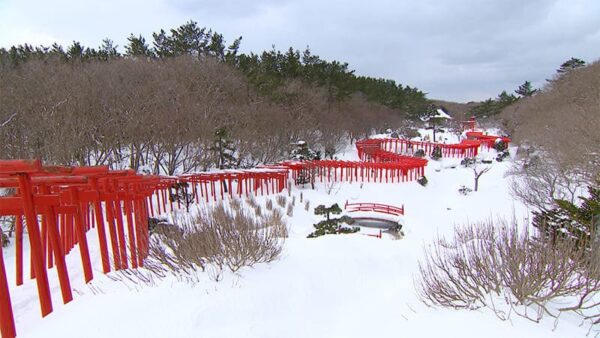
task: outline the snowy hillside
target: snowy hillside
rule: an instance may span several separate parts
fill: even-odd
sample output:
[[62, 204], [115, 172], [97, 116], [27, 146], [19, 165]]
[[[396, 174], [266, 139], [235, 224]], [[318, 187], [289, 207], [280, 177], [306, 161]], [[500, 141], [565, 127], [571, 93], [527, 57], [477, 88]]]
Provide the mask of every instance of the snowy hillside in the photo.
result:
[[[417, 297], [414, 282], [424, 247], [438, 236], [451, 236], [455, 226], [501, 217], [525, 219], [529, 211], [509, 194], [507, 173], [512, 161], [492, 162], [490, 171], [481, 177], [478, 191], [463, 195], [457, 191], [462, 185], [473, 188], [473, 169], [460, 166], [460, 158], [429, 162], [425, 172], [429, 182], [425, 188], [416, 182], [394, 183], [318, 183], [316, 189], [293, 187], [290, 198], [285, 190], [288, 205], [294, 197], [293, 217], [287, 217], [289, 232], [281, 258], [275, 262], [242, 269], [236, 274], [226, 272], [218, 282], [209, 272], [201, 273], [194, 284], [171, 277], [143, 282], [135, 278], [129, 279], [122, 273], [101, 274], [99, 257], [94, 257], [95, 279], [86, 286], [80, 273], [77, 251], [69, 254], [75, 300], [67, 305], [56, 304], [56, 310], [45, 318], [40, 318], [35, 285], [32, 280], [26, 280], [24, 286], [16, 288], [11, 283], [11, 296], [20, 337], [320, 337], [572, 337], [585, 335], [590, 327], [580, 325], [579, 318], [566, 316], [557, 323], [549, 318], [537, 324], [514, 314], [509, 321], [500, 321], [491, 310], [464, 311], [426, 307]], [[405, 207], [401, 239], [385, 233], [379, 238], [365, 235], [379, 233], [378, 229], [362, 228], [359, 233], [344, 235], [329, 235], [311, 239], [305, 237], [314, 230], [312, 225], [323, 219], [312, 212], [318, 204], [337, 203], [342, 206], [347, 203], [370, 202]], [[4, 252], [9, 279], [14, 275], [13, 250], [11, 246]], [[349, 144], [341, 159], [356, 159], [356, 149]], [[60, 294], [53, 270], [49, 274], [56, 298]], [[452, 144], [456, 135], [442, 134], [442, 138]], [[263, 204], [274, 195], [257, 198]], [[495, 150], [481, 156], [494, 157]], [[305, 211], [306, 200], [311, 208]]]

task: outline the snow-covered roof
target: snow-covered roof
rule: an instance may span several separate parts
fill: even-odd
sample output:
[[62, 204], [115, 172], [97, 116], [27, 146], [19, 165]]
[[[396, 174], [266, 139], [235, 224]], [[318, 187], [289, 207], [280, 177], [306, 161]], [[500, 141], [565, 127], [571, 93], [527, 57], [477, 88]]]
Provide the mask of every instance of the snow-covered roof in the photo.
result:
[[426, 117], [422, 117], [421, 120], [425, 122], [432, 118], [453, 119], [452, 118], [452, 117], [446, 113], [443, 109], [439, 108], [438, 108], [436, 113], [435, 115]]

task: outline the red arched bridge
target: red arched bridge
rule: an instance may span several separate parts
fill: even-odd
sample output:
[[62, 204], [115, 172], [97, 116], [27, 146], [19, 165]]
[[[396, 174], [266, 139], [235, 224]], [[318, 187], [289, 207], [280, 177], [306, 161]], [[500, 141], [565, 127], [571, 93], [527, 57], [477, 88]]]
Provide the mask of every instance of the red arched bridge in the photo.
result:
[[345, 210], [349, 212], [357, 212], [361, 211], [366, 212], [373, 212], [380, 213], [397, 216], [404, 216], [404, 204], [400, 207], [377, 203], [351, 203], [345, 202]]

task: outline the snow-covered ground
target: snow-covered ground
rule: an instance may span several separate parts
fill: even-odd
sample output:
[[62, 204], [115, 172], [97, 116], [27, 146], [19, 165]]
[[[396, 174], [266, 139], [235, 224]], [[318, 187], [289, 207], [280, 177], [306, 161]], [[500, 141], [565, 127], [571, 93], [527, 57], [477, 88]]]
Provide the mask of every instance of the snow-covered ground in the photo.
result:
[[[95, 278], [88, 286], [83, 283], [76, 249], [68, 256], [74, 290], [74, 302], [62, 306], [55, 272], [50, 272], [55, 311], [45, 318], [40, 318], [35, 283], [30, 280], [18, 288], [10, 285], [19, 337], [312, 337], [572, 337], [585, 335], [588, 329], [576, 317], [563, 317], [557, 324], [551, 318], [535, 323], [515, 315], [508, 321], [501, 321], [489, 310], [472, 311], [430, 308], [421, 303], [416, 295], [414, 281], [418, 272], [417, 263], [422, 256], [424, 247], [439, 235], [451, 236], [455, 226], [499, 217], [524, 219], [529, 212], [509, 195], [506, 174], [510, 162], [493, 162], [491, 171], [480, 178], [480, 191], [464, 196], [457, 192], [462, 185], [473, 188], [473, 171], [458, 165], [461, 159], [445, 159], [439, 162], [431, 161], [425, 170], [429, 183], [425, 188], [415, 182], [387, 184], [379, 183], [349, 183], [319, 184], [316, 190], [295, 188], [291, 192], [296, 200], [293, 217], [289, 218], [289, 237], [285, 242], [282, 258], [272, 263], [243, 269], [236, 274], [227, 273], [216, 283], [208, 273], [200, 274], [198, 282], [190, 283], [171, 278], [135, 284], [116, 274], [105, 276], [100, 271], [99, 257], [95, 257]], [[342, 206], [347, 202], [373, 202], [405, 207], [403, 238], [398, 240], [384, 234], [382, 239], [363, 235], [377, 230], [367, 228], [357, 234], [324, 236], [312, 240], [305, 237], [315, 229], [311, 226], [323, 218], [312, 213], [314, 206], [335, 202]], [[14, 284], [14, 254], [10, 248], [4, 251], [9, 277]], [[354, 148], [350, 146], [339, 158], [356, 159]], [[310, 201], [310, 211], [306, 211], [300, 200], [301, 192], [305, 201]], [[91, 239], [93, 253], [95, 241]]]

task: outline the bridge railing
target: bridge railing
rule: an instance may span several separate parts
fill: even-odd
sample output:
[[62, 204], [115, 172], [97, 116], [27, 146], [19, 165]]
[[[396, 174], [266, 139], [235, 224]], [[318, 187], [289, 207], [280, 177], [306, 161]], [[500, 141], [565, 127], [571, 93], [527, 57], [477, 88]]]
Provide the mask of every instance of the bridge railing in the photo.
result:
[[345, 210], [349, 212], [365, 211], [369, 211], [387, 214], [398, 216], [404, 215], [404, 204], [400, 207], [393, 206], [384, 204], [374, 203], [350, 203], [346, 202], [345, 206]]

